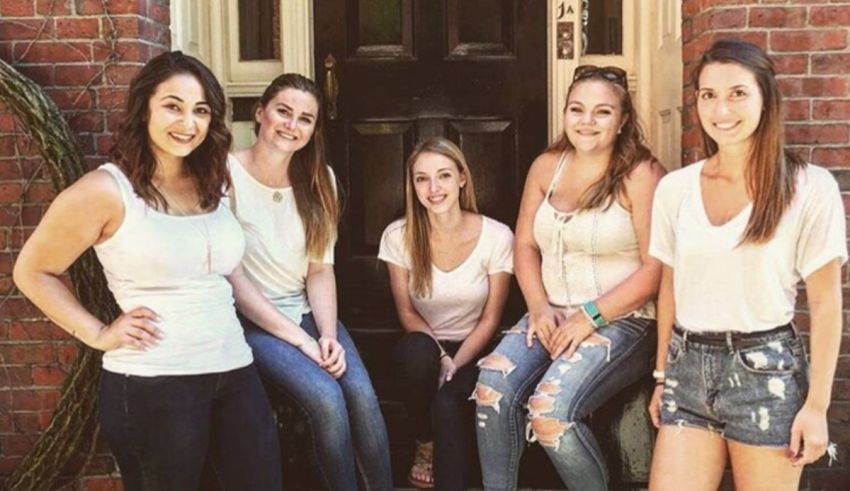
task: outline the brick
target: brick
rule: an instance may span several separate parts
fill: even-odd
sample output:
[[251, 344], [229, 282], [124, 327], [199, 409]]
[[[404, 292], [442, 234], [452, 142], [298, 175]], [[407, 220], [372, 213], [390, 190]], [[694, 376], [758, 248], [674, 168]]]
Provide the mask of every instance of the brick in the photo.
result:
[[0, 354], [5, 365], [33, 365], [38, 364], [43, 365], [55, 363], [57, 359], [55, 346], [51, 344], [45, 344], [6, 345], [0, 346]]
[[116, 38], [123, 38], [138, 39], [141, 32], [141, 28], [140, 25], [142, 21], [139, 17], [134, 16], [130, 17], [114, 17], [111, 23], [103, 19], [103, 30], [105, 36], [111, 36], [114, 31]]
[[91, 60], [91, 52], [90, 45], [87, 43], [56, 41], [39, 42], [29, 43], [17, 43], [14, 47], [14, 58], [17, 63], [23, 62], [32, 63], [80, 62], [86, 62]]
[[799, 74], [803, 74], [807, 73], [809, 56], [806, 54], [802, 54], [798, 55], [775, 55], [770, 57], [774, 63], [777, 73], [786, 75]]
[[812, 6], [810, 13], [810, 25], [815, 26], [830, 26], [845, 27], [850, 25], [850, 6]]
[[35, 14], [34, 3], [31, 1], [12, 1], [6, 0], [0, 3], [0, 17], [31, 17]]
[[850, 167], [850, 147], [825, 147], [820, 148], [816, 148], [813, 153], [812, 162], [818, 165], [829, 167]]
[[850, 73], [850, 53], [842, 53], [840, 54], [816, 54], [812, 55], [812, 74], [838, 74], [845, 75]]
[[[147, 0], [111, 0], [106, 3], [106, 9], [109, 14], [117, 15], [124, 14], [146, 14], [145, 4]], [[92, 15], [103, 14], [103, 2], [100, 0], [74, 0], [77, 14], [82, 15]]]
[[[32, 319], [35, 318], [39, 319], [43, 318], [43, 313], [29, 301], [22, 298], [8, 298], [4, 304], [4, 313], [10, 318]], [[0, 273], [11, 274], [12, 266], [12, 260], [6, 262], [5, 257], [0, 264]], [[7, 253], [0, 256], [9, 256]]]
[[37, 440], [38, 436], [36, 435], [26, 435], [11, 434], [7, 435], [0, 435], [0, 448], [3, 448], [5, 456], [22, 456], [27, 454]]
[[711, 14], [710, 26], [714, 29], [728, 29], [732, 28], [745, 27], [747, 23], [747, 8], [729, 8], [727, 9], [722, 9], [714, 10]]
[[[18, 65], [16, 69], [42, 87], [54, 86], [54, 74], [55, 70], [53, 65], [36, 65], [32, 66], [24, 65]], [[0, 37], [2, 37], [2, 33], [0, 33]]]
[[127, 91], [126, 89], [120, 89], [108, 87], [97, 88], [97, 104], [102, 109], [118, 109], [122, 108], [125, 102]]
[[9, 323], [9, 339], [16, 341], [25, 341], [36, 340], [41, 341], [64, 340], [71, 340], [71, 336], [65, 331], [52, 323], [48, 321], [13, 321]]
[[149, 3], [149, 8], [148, 17], [155, 21], [160, 23], [164, 25], [170, 25], [170, 9], [168, 5], [160, 2], [155, 1]]
[[52, 411], [29, 411], [25, 412], [19, 412], [13, 413], [13, 422], [16, 433], [23, 434], [39, 434], [49, 425], [52, 415]]
[[22, 185], [19, 183], [2, 183], [0, 186], [0, 203], [12, 203], [17, 202], [20, 198], [22, 190]]
[[46, 89], [47, 94], [61, 110], [86, 109], [93, 107], [94, 102], [91, 91], [87, 90], [52, 89]]
[[[13, 388], [30, 387], [32, 383], [31, 367], [25, 366], [4, 366], [0, 371], [0, 388]], [[11, 407], [12, 397], [10, 391], [0, 391], [0, 407]]]
[[784, 103], [784, 119], [791, 121], [807, 120], [810, 116], [810, 112], [809, 108], [810, 104], [809, 100], [786, 100]]
[[846, 97], [848, 94], [848, 81], [847, 77], [778, 77], [778, 84], [782, 93], [786, 97]]
[[846, 124], [825, 124], [821, 125], [805, 124], [788, 124], [785, 128], [787, 141], [792, 144], [797, 143], [821, 144], [824, 143], [842, 143], [847, 142], [850, 137], [850, 127]]
[[12, 397], [12, 408], [20, 410], [53, 410], [60, 398], [60, 391], [56, 389], [45, 389], [41, 390], [24, 389], [20, 390], [15, 390], [11, 391]]
[[24, 40], [35, 39], [39, 32], [42, 31], [42, 35], [54, 35], [53, 22], [49, 19], [40, 20], [38, 19], [15, 19], [13, 20], [5, 20], [0, 23], [0, 39], [19, 40]]
[[74, 132], [95, 132], [95, 133], [104, 131], [105, 125], [105, 119], [102, 111], [89, 111], [66, 116], [69, 125]]
[[52, 201], [57, 194], [52, 184], [47, 182], [34, 182], [29, 185], [25, 192], [25, 198], [27, 202], [42, 202], [46, 203]]
[[57, 354], [60, 365], [65, 366], [69, 366], [73, 364], [77, 357], [78, 353], [78, 348], [76, 344], [65, 344], [57, 348]]
[[42, 367], [33, 367], [33, 378], [34, 386], [44, 386], [61, 387], [67, 376], [67, 372], [61, 368], [57, 367], [44, 366]]
[[850, 120], [850, 99], [840, 100], [834, 100], [818, 101], [813, 101], [813, 117], [818, 120]]
[[55, 25], [57, 36], [63, 39], [84, 38], [98, 38], [100, 35], [100, 20], [97, 18], [59, 18], [55, 20]]
[[785, 28], [804, 27], [806, 24], [806, 7], [753, 7], [749, 9], [748, 20], [749, 27], [766, 27]]
[[120, 65], [110, 65], [106, 67], [105, 78], [112, 85], [128, 85], [134, 76], [137, 74], [141, 67], [140, 65], [130, 65], [122, 64]]
[[72, 0], [36, 0], [36, 13], [40, 15], [59, 16], [69, 15], [72, 13], [71, 8]]
[[85, 86], [88, 84], [99, 84], [101, 79], [102, 71], [100, 67], [91, 65], [55, 65], [55, 86]]
[[838, 50], [847, 48], [847, 33], [846, 29], [837, 29], [835, 30], [801, 31], [772, 31], [769, 36], [770, 40], [770, 49], [781, 52], [794, 51], [809, 51]]

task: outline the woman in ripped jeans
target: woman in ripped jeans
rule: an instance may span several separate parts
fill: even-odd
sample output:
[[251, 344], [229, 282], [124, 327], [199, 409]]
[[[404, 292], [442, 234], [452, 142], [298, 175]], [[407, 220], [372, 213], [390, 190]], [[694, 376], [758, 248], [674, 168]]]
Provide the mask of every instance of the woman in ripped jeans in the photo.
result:
[[626, 73], [617, 67], [578, 66], [567, 95], [563, 137], [534, 161], [527, 177], [518, 220], [515, 251], [516, 274], [530, 312], [508, 332], [495, 351], [478, 362], [481, 371], [473, 397], [477, 402], [477, 432], [485, 489], [492, 490], [516, 489], [519, 458], [527, 440], [541, 443], [568, 488], [586, 491], [609, 489], [604, 457], [585, 420], [588, 414], [625, 387], [648, 374], [656, 336], [653, 302], [660, 278], [660, 264], [648, 256], [651, 203], [655, 187], [664, 171], [646, 146], [627, 87]]

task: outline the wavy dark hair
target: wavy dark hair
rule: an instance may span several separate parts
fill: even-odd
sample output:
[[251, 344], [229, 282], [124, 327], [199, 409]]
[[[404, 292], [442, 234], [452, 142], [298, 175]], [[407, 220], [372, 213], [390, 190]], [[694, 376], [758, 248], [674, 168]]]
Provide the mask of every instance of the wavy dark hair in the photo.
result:
[[223, 90], [212, 72], [200, 61], [179, 51], [164, 53], [153, 58], [135, 75], [130, 84], [127, 95], [124, 119], [116, 136], [110, 155], [114, 163], [119, 166], [132, 183], [135, 192], [150, 206], [166, 211], [169, 207], [167, 201], [152, 183], [157, 164], [150, 147], [148, 131], [149, 102], [159, 85], [174, 75], [191, 74], [203, 87], [205, 98], [210, 107], [211, 119], [206, 137], [201, 144], [185, 157], [186, 169], [194, 181], [201, 208], [205, 210], [215, 209], [231, 184], [226, 162], [232, 139], [231, 134], [225, 123], [226, 101]]
[[[624, 190], [626, 177], [642, 162], [649, 160], [657, 161], [645, 142], [645, 137], [631, 95], [625, 87], [604, 77], [601, 72], [582, 77], [572, 82], [568, 90], [564, 109], [565, 113], [570, 100], [570, 96], [576, 87], [589, 81], [602, 81], [611, 87], [620, 98], [622, 116], [625, 121], [615, 141], [613, 153], [605, 174], [584, 192], [579, 200], [578, 210], [588, 210], [598, 208], [607, 209]], [[558, 140], [545, 150], [547, 152], [573, 152], [575, 147], [564, 132]]]
[[[317, 101], [318, 111], [313, 136], [305, 146], [294, 154], [287, 171], [296, 203], [296, 207], [303, 224], [306, 238], [306, 253], [312, 260], [321, 258], [329, 244], [336, 238], [338, 225], [341, 213], [341, 204], [334, 186], [334, 181], [328, 167], [324, 133], [324, 116], [322, 95], [317, 85], [310, 79], [295, 73], [287, 73], [279, 76], [270, 83], [257, 103], [255, 109], [264, 108], [282, 91], [290, 88], [310, 94]], [[259, 134], [260, 123], [255, 121], [254, 128], [255, 134]]]
[[[753, 209], [740, 243], [764, 243], [772, 237], [784, 212], [790, 204], [795, 194], [797, 172], [807, 164], [786, 148], [784, 138], [784, 126], [782, 116], [782, 98], [776, 79], [775, 67], [765, 51], [751, 43], [736, 39], [719, 39], [702, 56], [692, 73], [692, 82], [697, 93], [700, 89], [699, 78], [705, 66], [715, 63], [737, 64], [752, 73], [759, 88], [763, 101], [761, 117], [753, 136], [753, 141], [745, 171], [748, 191], [753, 201]], [[718, 152], [718, 145], [701, 127], [704, 149], [708, 158]]]

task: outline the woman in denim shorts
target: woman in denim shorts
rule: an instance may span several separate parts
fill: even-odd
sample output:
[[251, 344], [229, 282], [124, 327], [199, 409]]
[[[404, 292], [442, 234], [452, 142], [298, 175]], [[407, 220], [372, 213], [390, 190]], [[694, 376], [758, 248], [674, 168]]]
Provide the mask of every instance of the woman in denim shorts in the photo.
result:
[[[699, 119], [708, 158], [666, 176], [657, 187], [653, 209], [650, 253], [664, 264], [658, 303], [658, 346], [655, 376], [658, 380], [650, 408], [655, 425], [660, 427], [651, 472], [650, 490], [680, 489], [686, 481], [690, 490], [714, 490], [718, 487], [729, 456], [737, 489], [797, 489], [804, 464], [814, 462], [826, 452], [828, 440], [826, 416], [841, 334], [840, 265], [847, 260], [844, 210], [836, 181], [827, 170], [807, 164], [785, 150], [780, 97], [772, 62], [761, 48], [742, 41], [720, 39], [703, 56], [693, 73]], [[811, 379], [803, 345], [792, 325], [797, 283], [805, 281], [811, 323]]]

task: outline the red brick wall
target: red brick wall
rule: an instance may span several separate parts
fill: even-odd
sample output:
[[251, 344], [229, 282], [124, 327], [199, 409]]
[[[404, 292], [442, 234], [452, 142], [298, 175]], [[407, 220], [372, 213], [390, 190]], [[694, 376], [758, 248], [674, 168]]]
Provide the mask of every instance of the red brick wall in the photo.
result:
[[[850, 204], [850, 28], [850, 0], [683, 0], [683, 55], [684, 67], [683, 162], [692, 162], [702, 157], [700, 132], [695, 111], [693, 87], [690, 83], [692, 69], [702, 52], [718, 37], [736, 37], [751, 41], [766, 49], [777, 65], [781, 89], [785, 98], [787, 142], [810, 162], [830, 168], [838, 179], [845, 197], [845, 205]], [[844, 296], [845, 310], [842, 350], [833, 391], [833, 400], [829, 414], [831, 439], [839, 445], [840, 463], [829, 471], [819, 469], [808, 474], [813, 487], [831, 487], [839, 477], [850, 480], [850, 358], [850, 278], [845, 270]], [[804, 302], [799, 302], [799, 324], [806, 329], [808, 322]]]
[[[168, 0], [0, 0], [0, 57], [43, 87], [64, 113], [90, 166], [103, 162], [118, 121], [127, 83], [144, 62], [168, 48], [170, 41]], [[54, 194], [41, 160], [13, 116], [0, 105], [0, 483], [17, 465], [49, 421], [66, 373], [76, 355], [74, 343], [62, 330], [52, 325], [14, 289], [11, 279], [12, 264], [24, 238], [31, 232]], [[85, 477], [78, 480], [67, 489], [119, 489], [114, 463], [107, 454], [92, 460]]]

